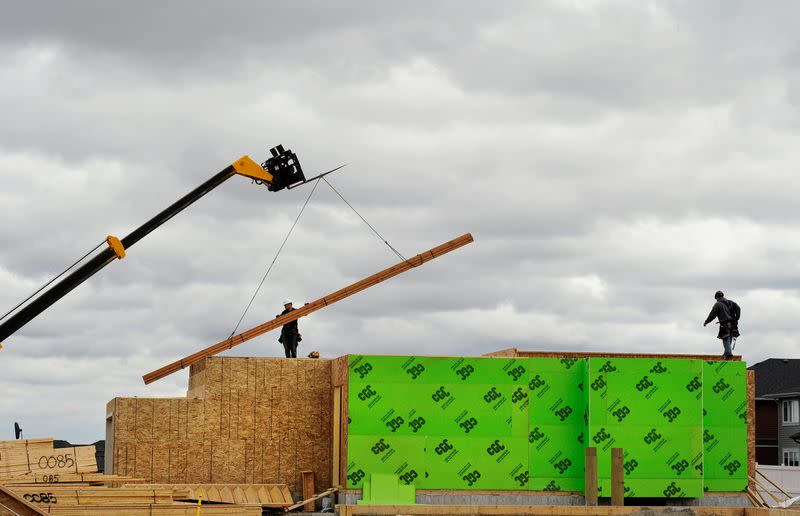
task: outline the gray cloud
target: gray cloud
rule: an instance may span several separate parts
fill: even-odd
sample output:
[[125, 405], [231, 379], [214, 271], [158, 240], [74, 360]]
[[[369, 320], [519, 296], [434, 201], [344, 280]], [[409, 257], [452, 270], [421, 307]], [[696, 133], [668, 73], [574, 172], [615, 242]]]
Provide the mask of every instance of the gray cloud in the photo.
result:
[[[7, 4], [0, 20], [0, 178], [0, 285], [0, 306], [10, 307], [110, 233], [122, 236], [242, 154], [261, 159], [279, 142], [297, 152], [308, 174], [350, 163], [330, 180], [401, 252], [409, 256], [470, 230], [475, 244], [302, 320], [302, 353], [318, 348], [326, 357], [350, 353], [478, 354], [501, 348], [720, 353], [714, 330], [701, 325], [719, 287], [743, 306], [741, 351], [748, 361], [795, 354], [796, 313], [800, 305], [796, 187], [800, 42], [794, 29], [797, 5], [723, 2], [562, 2], [535, 3], [438, 2], [371, 5], [359, 2], [198, 3], [32, 2]], [[185, 393], [185, 372], [144, 387], [140, 375], [229, 335], [310, 189], [274, 194], [241, 178], [233, 178], [132, 248], [124, 261], [110, 265], [8, 340], [0, 354], [0, 390], [0, 438], [10, 436], [11, 422], [19, 419], [28, 433], [89, 442], [103, 436], [103, 405], [114, 396], [173, 396]], [[244, 329], [274, 317], [284, 296], [309, 301], [398, 261], [325, 184], [320, 184], [283, 254], [241, 325]], [[280, 356], [277, 335], [267, 334], [227, 354]]]

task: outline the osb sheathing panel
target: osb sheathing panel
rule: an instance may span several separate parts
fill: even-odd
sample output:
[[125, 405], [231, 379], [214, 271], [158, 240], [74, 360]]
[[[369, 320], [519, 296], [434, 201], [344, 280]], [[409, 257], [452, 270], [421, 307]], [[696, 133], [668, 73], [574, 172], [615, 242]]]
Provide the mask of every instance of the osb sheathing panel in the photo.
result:
[[748, 473], [751, 478], [756, 476], [755, 441], [755, 432], [756, 428], [755, 417], [755, 371], [747, 370], [747, 378], [747, 428], [748, 464]]
[[[339, 479], [346, 479], [347, 461], [347, 450], [349, 419], [348, 421], [347, 411], [349, 396], [348, 388], [349, 380], [349, 356], [347, 355], [333, 360], [331, 367], [331, 385], [341, 387], [341, 402], [340, 423], [341, 427], [340, 450]], [[343, 483], [345, 481], [339, 480]]]
[[194, 392], [202, 392], [203, 398], [152, 399], [140, 398], [119, 398], [109, 405], [114, 412], [114, 472], [165, 483], [287, 483], [294, 493], [302, 493], [300, 470], [314, 470], [318, 489], [330, 487], [331, 465], [331, 361], [320, 359], [275, 359], [213, 357], [192, 368], [190, 383]]

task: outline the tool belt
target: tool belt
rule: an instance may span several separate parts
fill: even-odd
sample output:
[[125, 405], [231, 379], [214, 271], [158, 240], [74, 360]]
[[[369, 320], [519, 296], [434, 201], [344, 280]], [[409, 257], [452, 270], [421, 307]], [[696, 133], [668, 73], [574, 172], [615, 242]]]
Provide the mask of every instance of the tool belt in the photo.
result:
[[738, 328], [738, 322], [736, 321], [730, 320], [719, 324], [718, 339], [724, 339], [728, 337], [738, 338], [740, 335]]

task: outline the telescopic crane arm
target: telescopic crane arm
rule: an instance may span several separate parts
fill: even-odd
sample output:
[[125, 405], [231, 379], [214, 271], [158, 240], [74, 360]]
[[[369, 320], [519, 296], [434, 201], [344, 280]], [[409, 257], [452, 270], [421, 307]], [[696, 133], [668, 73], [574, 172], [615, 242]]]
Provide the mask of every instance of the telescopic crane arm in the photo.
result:
[[256, 184], [266, 185], [269, 191], [278, 191], [286, 188], [290, 189], [322, 176], [306, 180], [296, 155], [290, 150], [285, 150], [282, 145], [270, 149], [272, 156], [260, 165], [246, 155], [237, 160], [174, 203], [122, 239], [110, 235], [106, 239], [108, 246], [92, 258], [14, 314], [0, 325], [0, 343], [28, 323], [61, 298], [114, 260], [124, 258], [128, 249], [151, 232], [234, 175], [239, 175], [251, 178]]

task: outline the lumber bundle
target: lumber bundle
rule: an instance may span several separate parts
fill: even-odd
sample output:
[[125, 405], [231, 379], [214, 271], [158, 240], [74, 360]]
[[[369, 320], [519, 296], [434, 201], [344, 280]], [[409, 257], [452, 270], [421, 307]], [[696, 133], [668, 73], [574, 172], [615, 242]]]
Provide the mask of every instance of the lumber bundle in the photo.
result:
[[168, 484], [164, 485], [152, 484], [146, 487], [156, 490], [173, 490], [173, 500], [196, 501], [201, 500], [210, 502], [227, 503], [233, 503], [243, 505], [256, 505], [266, 508], [288, 508], [294, 503], [290, 492], [286, 484]]
[[15, 493], [0, 485], [0, 516], [41, 516], [47, 514], [36, 506], [28, 502]]
[[69, 473], [88, 473], [97, 472], [97, 466], [94, 446], [83, 446], [53, 449], [53, 438], [0, 441], [0, 479], [19, 477], [25, 475], [31, 475], [48, 476]]
[[109, 505], [128, 504], [172, 504], [174, 500], [173, 495], [175, 494], [184, 499], [188, 494], [188, 490], [159, 489], [139, 487], [113, 488], [72, 488], [45, 486], [5, 486], [29, 503], [39, 506]]
[[331, 360], [321, 359], [211, 357], [193, 365], [190, 371], [190, 390], [197, 398], [152, 399], [142, 398], [116, 398], [107, 405], [107, 416], [111, 421], [106, 438], [108, 455], [111, 460], [109, 473], [145, 478], [151, 484], [287, 484], [292, 493], [302, 493], [301, 470], [314, 470], [318, 489], [331, 488]]
[[[16, 502], [13, 514], [27, 515], [56, 514], [88, 516], [112, 514], [122, 516], [161, 516], [178, 515], [195, 516], [198, 512], [197, 504], [176, 502], [174, 497], [182, 499], [190, 499], [192, 491], [173, 486], [161, 489], [136, 485], [122, 488], [111, 488], [103, 487], [74, 489], [74, 488], [39, 486], [0, 486], [0, 502], [7, 501]], [[202, 505], [201, 510], [203, 515], [210, 516], [239, 515], [261, 515], [261, 506], [232, 503], [223, 505]], [[0, 514], [5, 514], [2, 510], [0, 505]]]
[[[198, 512], [197, 504], [183, 503], [174, 503], [170, 505], [164, 504], [141, 504], [137, 505], [123, 504], [63, 506], [64, 507], [49, 506], [46, 512], [52, 515], [77, 516], [106, 516], [110, 515], [119, 516], [196, 516]], [[262, 516], [262, 507], [223, 504], [203, 504], [200, 510], [201, 516]]]
[[0, 483], [8, 485], [59, 485], [72, 484], [79, 485], [83, 484], [88, 485], [116, 485], [138, 483], [144, 483], [146, 479], [127, 476], [113, 475], [109, 475], [101, 473], [72, 473], [50, 474], [37, 474], [33, 474], [16, 477], [0, 479]]
[[473, 236], [468, 233], [457, 238], [410, 258], [319, 299], [309, 303], [298, 309], [222, 341], [186, 357], [144, 375], [143, 379], [145, 384], [151, 383], [199, 361], [206, 357], [210, 357], [286, 324], [348, 297], [443, 255], [473, 242]]

